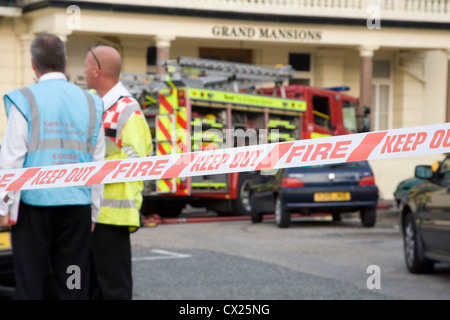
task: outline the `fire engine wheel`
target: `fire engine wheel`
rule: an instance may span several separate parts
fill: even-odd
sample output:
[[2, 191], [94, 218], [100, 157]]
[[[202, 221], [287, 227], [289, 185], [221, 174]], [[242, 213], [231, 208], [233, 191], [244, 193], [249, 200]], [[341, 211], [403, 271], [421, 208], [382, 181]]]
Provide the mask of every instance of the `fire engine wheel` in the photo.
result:
[[182, 202], [176, 201], [172, 202], [166, 201], [157, 201], [153, 199], [151, 200], [144, 200], [143, 206], [141, 211], [144, 216], [154, 213], [158, 214], [161, 218], [174, 218], [181, 214], [185, 204]]
[[254, 223], [258, 223], [262, 222], [263, 218], [263, 217], [262, 213], [257, 210], [256, 199], [254, 194], [252, 194], [250, 195], [251, 213], [251, 221]]
[[164, 217], [170, 217], [174, 218], [179, 216], [181, 213], [184, 207], [184, 203], [178, 202], [164, 202], [160, 208], [161, 216]]
[[247, 173], [241, 173], [239, 179], [237, 194], [237, 198], [233, 201], [232, 206], [232, 214], [236, 216], [243, 216], [251, 214], [250, 191], [250, 183], [251, 175]]

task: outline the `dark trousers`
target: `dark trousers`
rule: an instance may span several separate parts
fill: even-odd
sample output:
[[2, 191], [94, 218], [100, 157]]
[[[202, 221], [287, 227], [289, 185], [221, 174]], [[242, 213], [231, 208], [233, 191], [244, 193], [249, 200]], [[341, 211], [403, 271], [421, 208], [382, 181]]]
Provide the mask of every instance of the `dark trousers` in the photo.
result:
[[16, 298], [22, 300], [39, 300], [48, 298], [65, 300], [80, 299], [89, 299], [90, 260], [89, 255], [91, 243], [91, 205], [43, 207], [31, 206], [21, 202], [17, 224], [12, 229], [13, 258], [16, 284]]
[[91, 264], [93, 268], [91, 274], [91, 299], [112, 300], [132, 300], [132, 273], [131, 250], [130, 233], [128, 227], [117, 226], [101, 224], [96, 224], [93, 234], [91, 255], [92, 259]]

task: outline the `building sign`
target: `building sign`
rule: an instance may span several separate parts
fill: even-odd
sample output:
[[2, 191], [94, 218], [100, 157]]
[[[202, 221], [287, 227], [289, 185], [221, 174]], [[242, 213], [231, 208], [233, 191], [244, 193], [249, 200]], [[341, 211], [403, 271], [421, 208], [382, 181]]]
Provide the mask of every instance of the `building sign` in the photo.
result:
[[217, 37], [235, 39], [261, 40], [298, 41], [321, 41], [322, 37], [322, 31], [315, 29], [289, 28], [278, 28], [259, 26], [261, 27], [236, 26], [216, 25], [212, 27], [212, 32], [213, 36]]

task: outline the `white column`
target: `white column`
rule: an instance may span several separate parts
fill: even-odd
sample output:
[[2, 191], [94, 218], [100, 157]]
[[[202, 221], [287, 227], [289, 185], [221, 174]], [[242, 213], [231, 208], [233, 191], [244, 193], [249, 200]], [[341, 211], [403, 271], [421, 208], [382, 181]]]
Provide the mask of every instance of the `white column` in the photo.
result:
[[[373, 63], [373, 59], [374, 51], [378, 49], [378, 46], [372, 45], [363, 45], [359, 47], [360, 55], [360, 107], [359, 114], [363, 116], [363, 108], [367, 106], [371, 110], [372, 98], [372, 83]], [[359, 127], [361, 128], [361, 123], [359, 123]], [[368, 129], [371, 130], [371, 128]]]

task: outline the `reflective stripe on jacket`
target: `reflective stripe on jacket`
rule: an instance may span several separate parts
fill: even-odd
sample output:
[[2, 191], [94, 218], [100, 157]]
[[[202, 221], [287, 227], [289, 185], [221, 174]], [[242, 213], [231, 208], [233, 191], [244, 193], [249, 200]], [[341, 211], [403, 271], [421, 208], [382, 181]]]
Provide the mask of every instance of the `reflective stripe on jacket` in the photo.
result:
[[[149, 127], [138, 103], [133, 97], [122, 97], [112, 107], [105, 111], [103, 118], [106, 139], [112, 139], [119, 148], [116, 153], [106, 155], [105, 160], [127, 159], [128, 158], [148, 156], [152, 150], [151, 135]], [[142, 191], [144, 186], [142, 181], [133, 181], [111, 184], [105, 184], [104, 193], [104, 198], [98, 219], [98, 223], [114, 225], [126, 226], [130, 227], [130, 231], [135, 231], [140, 225], [140, 216], [139, 211], [142, 205]]]
[[[34, 84], [30, 86], [10, 92], [5, 97], [6, 111], [8, 115], [13, 103], [28, 121], [28, 150], [23, 167], [32, 167], [49, 166], [63, 164], [91, 162], [93, 158], [99, 132], [102, 127], [102, 120], [103, 108], [102, 101], [98, 98], [65, 80], [59, 80], [53, 79]], [[68, 187], [60, 188], [25, 190], [21, 191], [21, 198], [24, 203], [39, 206], [82, 205], [91, 204], [91, 187]], [[82, 173], [73, 173], [78, 175]]]

